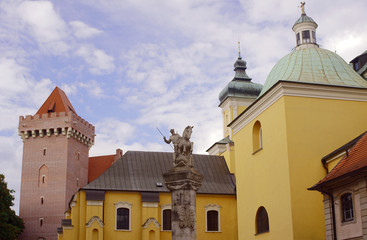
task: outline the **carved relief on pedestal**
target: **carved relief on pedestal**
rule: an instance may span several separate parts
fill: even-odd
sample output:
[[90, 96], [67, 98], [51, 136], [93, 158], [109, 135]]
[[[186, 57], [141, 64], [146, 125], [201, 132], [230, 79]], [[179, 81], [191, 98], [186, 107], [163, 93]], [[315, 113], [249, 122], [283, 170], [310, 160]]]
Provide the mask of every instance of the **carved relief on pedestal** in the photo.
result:
[[191, 208], [190, 209], [190, 205], [179, 206], [179, 227], [182, 228], [186, 228], [195, 229], [195, 214]]

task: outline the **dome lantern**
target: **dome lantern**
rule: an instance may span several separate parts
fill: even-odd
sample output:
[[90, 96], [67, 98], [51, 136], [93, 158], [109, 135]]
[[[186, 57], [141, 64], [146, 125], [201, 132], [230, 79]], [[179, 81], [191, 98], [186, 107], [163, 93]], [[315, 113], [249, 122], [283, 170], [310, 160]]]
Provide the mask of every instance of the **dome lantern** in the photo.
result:
[[318, 45], [316, 41], [316, 29], [318, 26], [316, 22], [310, 17], [306, 15], [304, 8], [305, 2], [301, 2], [301, 6], [302, 12], [301, 16], [295, 23], [292, 28], [292, 29], [295, 33], [296, 37], [296, 43], [297, 45], [295, 50], [300, 49], [312, 47], [318, 47]]

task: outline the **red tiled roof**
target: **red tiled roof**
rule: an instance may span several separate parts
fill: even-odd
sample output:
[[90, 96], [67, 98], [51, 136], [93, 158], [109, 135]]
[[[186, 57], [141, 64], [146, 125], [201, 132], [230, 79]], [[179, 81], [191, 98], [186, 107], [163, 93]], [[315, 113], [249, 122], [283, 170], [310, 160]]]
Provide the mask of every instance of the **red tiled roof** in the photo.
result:
[[37, 112], [36, 114], [43, 114], [53, 112], [58, 112], [56, 113], [63, 112], [67, 112], [71, 111], [75, 113], [77, 113], [76, 112], [73, 107], [66, 95], [64, 91], [57, 87], [53, 90], [53, 91]]
[[98, 177], [104, 172], [114, 163], [116, 155], [106, 155], [104, 156], [91, 157], [89, 158], [88, 173], [88, 182], [90, 182], [94, 180]]
[[318, 187], [338, 178], [361, 169], [367, 167], [367, 134], [364, 134], [354, 146], [327, 175], [315, 185], [309, 189], [317, 189]]

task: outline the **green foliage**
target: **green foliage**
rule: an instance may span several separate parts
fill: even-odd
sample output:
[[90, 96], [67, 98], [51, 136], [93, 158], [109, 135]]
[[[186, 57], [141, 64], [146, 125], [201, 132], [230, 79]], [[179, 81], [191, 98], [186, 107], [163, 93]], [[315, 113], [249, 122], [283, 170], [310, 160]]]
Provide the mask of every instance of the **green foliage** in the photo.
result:
[[24, 230], [24, 224], [22, 219], [18, 217], [15, 213], [10, 207], [13, 206], [13, 202], [14, 198], [12, 194], [15, 190], [10, 190], [7, 188], [7, 184], [4, 179], [5, 179], [4, 175], [0, 173], [0, 240], [13, 240], [17, 238], [19, 234]]

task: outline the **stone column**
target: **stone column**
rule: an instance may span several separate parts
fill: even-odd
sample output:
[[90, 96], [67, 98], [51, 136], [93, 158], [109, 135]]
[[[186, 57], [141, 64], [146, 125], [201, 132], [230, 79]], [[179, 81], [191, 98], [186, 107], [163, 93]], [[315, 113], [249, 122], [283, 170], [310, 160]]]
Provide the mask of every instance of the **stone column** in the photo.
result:
[[172, 212], [171, 216], [172, 224], [172, 240], [196, 240], [196, 192], [201, 185], [203, 177], [191, 166], [179, 167], [176, 166], [171, 170], [163, 175], [167, 188], [171, 191], [172, 205]]

